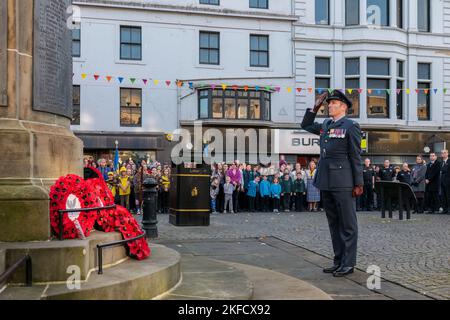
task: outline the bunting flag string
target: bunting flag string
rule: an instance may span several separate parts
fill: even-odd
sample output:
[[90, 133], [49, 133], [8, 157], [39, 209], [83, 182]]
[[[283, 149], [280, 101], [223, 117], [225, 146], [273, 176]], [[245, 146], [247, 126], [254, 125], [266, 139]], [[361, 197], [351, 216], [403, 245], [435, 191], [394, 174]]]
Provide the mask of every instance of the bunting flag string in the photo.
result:
[[[450, 93], [450, 88], [407, 88], [401, 89], [347, 88], [343, 89], [327, 88], [299, 87], [271, 85], [241, 85], [221, 83], [195, 83], [192, 81], [186, 82], [179, 80], [174, 81], [170, 80], [162, 80], [158, 79], [130, 77], [105, 75], [81, 73], [80, 76], [82, 81], [88, 81], [92, 79], [96, 82], [100, 82], [104, 81], [111, 84], [115, 82], [121, 84], [125, 84], [129, 82], [132, 85], [138, 85], [138, 80], [142, 82], [144, 86], [150, 86], [160, 87], [165, 85], [168, 88], [178, 87], [180, 88], [187, 87], [192, 90], [208, 87], [215, 91], [218, 87], [224, 90], [231, 89], [235, 91], [239, 90], [243, 90], [247, 92], [251, 89], [259, 92], [263, 88], [267, 91], [275, 92], [279, 93], [284, 92], [291, 93], [295, 92], [299, 94], [306, 92], [310, 94], [321, 94], [325, 92], [332, 93], [335, 89], [350, 95], [358, 93], [361, 94], [366, 91], [368, 95], [392, 95], [393, 93], [399, 95], [403, 92], [409, 95], [413, 92], [426, 95], [442, 93], [445, 95]], [[76, 77], [75, 72], [72, 77]]]

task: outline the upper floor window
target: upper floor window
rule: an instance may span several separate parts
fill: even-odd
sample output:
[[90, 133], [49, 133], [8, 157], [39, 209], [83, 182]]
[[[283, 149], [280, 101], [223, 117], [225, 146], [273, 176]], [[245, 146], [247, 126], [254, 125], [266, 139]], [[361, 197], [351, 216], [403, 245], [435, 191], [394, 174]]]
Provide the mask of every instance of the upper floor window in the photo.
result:
[[215, 5], [220, 5], [219, 0], [200, 0], [200, 4]]
[[269, 67], [269, 36], [263, 35], [250, 35], [250, 66], [255, 67]]
[[269, 0], [250, 0], [249, 5], [250, 8], [267, 9], [268, 9], [269, 4]]
[[371, 58], [367, 58], [367, 72], [368, 76], [367, 81], [368, 92], [367, 97], [367, 114], [369, 118], [390, 118], [389, 108], [390, 110], [390, 96], [387, 90], [390, 90], [390, 59]]
[[352, 108], [348, 110], [348, 116], [356, 118], [359, 117], [360, 111], [360, 95], [359, 91], [360, 85], [360, 58], [347, 58], [346, 61], [346, 75], [345, 79], [346, 89], [346, 93], [347, 97], [351, 100], [353, 104]]
[[367, 24], [371, 25], [386, 26], [390, 26], [390, 18], [389, 20], [390, 13], [389, 9], [390, 1], [388, 0], [367, 0]]
[[142, 89], [120, 88], [120, 127], [142, 127]]
[[403, 17], [403, 0], [397, 0], [397, 27], [400, 28], [404, 28]]
[[430, 32], [431, 30], [431, 5], [430, 0], [418, 0], [418, 30], [421, 32]]
[[141, 27], [137, 27], [121, 26], [120, 31], [120, 60], [142, 60], [142, 31]]
[[80, 125], [80, 86], [78, 85], [74, 85], [73, 88], [73, 106], [72, 119], [71, 124], [74, 125]]
[[345, 3], [345, 15], [346, 25], [348, 26], [359, 25], [360, 23], [360, 8], [359, 1], [361, 0], [346, 0]]
[[73, 29], [72, 32], [72, 56], [75, 57], [80, 57], [81, 55], [81, 29]]
[[404, 61], [397, 60], [397, 90], [400, 90], [397, 94], [397, 103], [396, 107], [397, 119], [403, 119], [404, 117], [404, 97], [405, 91], [404, 93], [405, 81], [405, 70], [404, 65], [405, 65]]
[[199, 91], [199, 119], [214, 119], [247, 120], [257, 120], [270, 121], [271, 99], [271, 93], [267, 91], [243, 90], [222, 90], [204, 89]]
[[330, 23], [330, 1], [328, 0], [315, 0], [315, 18], [316, 24], [323, 25], [329, 25]]
[[[315, 60], [315, 75], [316, 101], [320, 95], [331, 87], [331, 69], [330, 58], [317, 57]], [[326, 101], [319, 111], [317, 116], [328, 116], [328, 111], [327, 104]]]
[[418, 120], [431, 120], [431, 101], [430, 97], [431, 85], [432, 81], [431, 74], [431, 63], [418, 63], [418, 87], [419, 91], [418, 96], [418, 104], [417, 106]]
[[220, 34], [215, 32], [200, 32], [200, 64], [205, 64], [220, 65]]

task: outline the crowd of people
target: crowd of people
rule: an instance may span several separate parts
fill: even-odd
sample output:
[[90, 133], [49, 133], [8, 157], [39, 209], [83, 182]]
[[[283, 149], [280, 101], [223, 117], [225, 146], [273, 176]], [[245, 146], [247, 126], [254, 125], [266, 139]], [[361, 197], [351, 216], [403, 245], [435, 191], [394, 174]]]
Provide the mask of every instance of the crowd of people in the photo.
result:
[[212, 214], [222, 213], [255, 212], [273, 212], [278, 213], [282, 211], [287, 212], [294, 211], [301, 212], [306, 210], [318, 213], [321, 200], [320, 192], [313, 184], [317, 169], [316, 161], [311, 161], [307, 168], [302, 168], [300, 164], [291, 165], [282, 159], [278, 165], [264, 166], [253, 166], [237, 161], [231, 164], [221, 163], [212, 165], [211, 187], [210, 192]]
[[84, 167], [93, 167], [98, 169], [102, 175], [112, 193], [115, 198], [115, 203], [128, 209], [132, 214], [142, 215], [143, 193], [143, 183], [146, 179], [152, 177], [159, 183], [157, 187], [158, 193], [157, 209], [159, 213], [169, 213], [169, 202], [171, 167], [167, 165], [162, 165], [158, 162], [148, 163], [144, 160], [137, 164], [131, 158], [124, 162], [119, 161], [118, 169], [117, 171], [112, 160], [102, 159], [96, 161], [92, 158], [84, 158]]
[[[287, 164], [283, 157], [279, 164], [268, 166], [253, 166], [237, 161], [230, 165], [225, 163], [213, 164], [212, 171], [210, 193], [212, 213], [265, 212], [288, 212], [292, 211], [301, 212], [305, 211], [314, 212], [323, 211], [321, 192], [313, 184], [317, 169], [316, 161], [311, 161], [306, 169], [299, 164]], [[416, 157], [416, 162], [413, 166], [405, 162], [401, 167], [391, 165], [389, 160], [384, 161], [382, 166], [372, 165], [370, 159], [365, 159], [363, 172], [364, 178], [364, 193], [356, 201], [358, 211], [381, 210], [381, 197], [375, 187], [377, 181], [396, 181], [410, 185], [418, 201], [410, 204], [415, 208], [414, 212], [420, 214], [425, 212], [430, 214], [437, 213], [449, 214], [450, 200], [450, 178], [448, 154], [448, 150], [442, 150], [440, 161], [435, 153], [430, 153], [428, 163], [422, 155]]]
[[425, 212], [430, 214], [437, 213], [449, 214], [450, 200], [450, 176], [449, 167], [448, 150], [441, 150], [441, 161], [436, 153], [430, 153], [428, 163], [422, 155], [416, 156], [416, 163], [412, 166], [406, 162], [401, 166], [392, 166], [388, 160], [385, 161], [383, 166], [372, 166], [369, 159], [365, 159], [364, 170], [364, 193], [362, 197], [358, 199], [358, 209], [370, 211], [374, 209], [380, 210], [381, 206], [381, 197], [375, 191], [375, 181], [396, 181], [410, 185], [417, 199], [417, 203], [414, 203], [416, 213], [420, 214]]

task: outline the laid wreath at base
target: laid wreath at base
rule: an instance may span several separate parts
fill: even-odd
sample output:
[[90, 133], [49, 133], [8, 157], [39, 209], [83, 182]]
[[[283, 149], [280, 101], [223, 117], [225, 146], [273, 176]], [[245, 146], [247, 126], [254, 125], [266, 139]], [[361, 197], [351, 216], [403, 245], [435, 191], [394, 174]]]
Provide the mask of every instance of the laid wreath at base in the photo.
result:
[[[50, 189], [50, 221], [52, 230], [56, 236], [60, 234], [59, 225], [59, 210], [67, 210], [87, 208], [105, 207], [114, 205], [114, 197], [104, 181], [100, 172], [95, 169], [91, 169], [94, 173], [94, 178], [86, 180], [76, 175], [68, 175], [59, 179]], [[89, 236], [92, 230], [94, 229], [108, 233], [116, 231], [121, 233], [125, 240], [134, 238], [144, 234], [136, 220], [128, 210], [120, 206], [116, 206], [116, 209], [110, 209], [95, 211], [70, 212], [63, 215], [63, 239], [84, 239]], [[140, 239], [127, 243], [128, 255], [133, 258], [139, 260], [143, 260], [150, 256], [151, 252], [145, 237]]]

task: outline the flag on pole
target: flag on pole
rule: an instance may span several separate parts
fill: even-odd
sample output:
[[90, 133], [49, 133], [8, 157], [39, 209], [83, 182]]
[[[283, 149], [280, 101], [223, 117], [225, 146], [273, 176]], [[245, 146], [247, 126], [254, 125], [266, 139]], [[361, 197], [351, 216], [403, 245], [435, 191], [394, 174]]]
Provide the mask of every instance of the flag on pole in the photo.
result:
[[116, 148], [114, 160], [114, 170], [117, 171], [119, 170], [119, 154], [118, 145], [116, 145]]

